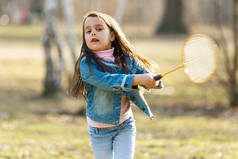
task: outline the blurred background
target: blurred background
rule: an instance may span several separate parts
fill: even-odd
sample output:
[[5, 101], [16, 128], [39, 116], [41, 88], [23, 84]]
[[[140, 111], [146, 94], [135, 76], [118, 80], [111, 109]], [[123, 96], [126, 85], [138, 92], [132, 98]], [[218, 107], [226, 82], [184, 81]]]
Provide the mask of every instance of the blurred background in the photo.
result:
[[[237, 148], [238, 130], [237, 120], [238, 94], [238, 55], [237, 28], [238, 4], [237, 0], [175, 0], [109, 0], [0, 0], [0, 153], [0, 158], [93, 158], [85, 118], [85, 101], [83, 97], [74, 100], [67, 92], [74, 69], [74, 64], [79, 55], [82, 42], [82, 21], [85, 14], [90, 11], [98, 11], [106, 13], [115, 18], [131, 43], [139, 53], [144, 55], [159, 65], [158, 73], [163, 73], [182, 63], [181, 54], [184, 42], [190, 34], [206, 34], [215, 40], [219, 47], [219, 51], [217, 55], [217, 68], [215, 76], [205, 84], [198, 85], [191, 83], [182, 70], [178, 71], [163, 79], [164, 89], [145, 92], [146, 99], [156, 117], [154, 121], [145, 120], [146, 118], [135, 106], [133, 108], [137, 122], [138, 135], [137, 150], [135, 156], [139, 158], [177, 158], [199, 159], [212, 158], [227, 158], [231, 159], [238, 158]], [[230, 149], [226, 148], [227, 144], [231, 145]]]

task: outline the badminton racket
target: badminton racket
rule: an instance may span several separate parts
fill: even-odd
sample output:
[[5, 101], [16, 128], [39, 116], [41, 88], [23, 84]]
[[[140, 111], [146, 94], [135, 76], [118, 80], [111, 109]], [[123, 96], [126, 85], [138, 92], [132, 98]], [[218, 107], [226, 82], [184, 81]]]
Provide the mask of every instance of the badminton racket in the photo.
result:
[[209, 37], [205, 35], [200, 34], [196, 34], [189, 37], [188, 37], [183, 46], [182, 53], [182, 65], [178, 66], [175, 68], [165, 73], [156, 75], [154, 78], [155, 80], [159, 80], [169, 74], [175, 71], [179, 70], [183, 68], [185, 73], [190, 80], [194, 83], [195, 83], [199, 84], [207, 82], [212, 76], [215, 72], [216, 68], [216, 54], [218, 50], [218, 48], [215, 42]]

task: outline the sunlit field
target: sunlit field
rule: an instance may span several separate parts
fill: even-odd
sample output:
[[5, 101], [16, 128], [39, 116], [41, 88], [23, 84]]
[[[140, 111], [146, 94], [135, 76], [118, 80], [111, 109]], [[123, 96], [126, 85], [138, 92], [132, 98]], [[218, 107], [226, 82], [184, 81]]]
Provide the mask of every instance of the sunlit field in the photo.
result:
[[[135, 158], [140, 159], [194, 159], [234, 159], [238, 158], [238, 137], [237, 132], [238, 130], [237, 119], [214, 118], [189, 116], [180, 116], [156, 118], [155, 120], [151, 121], [142, 114], [140, 113], [135, 113], [135, 116], [137, 128], [137, 136]], [[86, 121], [84, 117], [75, 117], [64, 115], [55, 115], [51, 114], [45, 115], [38, 115], [24, 114], [8, 119], [1, 119], [0, 124], [0, 152], [1, 150], [0, 159], [13, 158], [29, 158], [40, 159], [44, 158], [51, 159], [64, 159], [68, 158], [77, 159], [89, 159], [93, 158], [93, 155], [87, 130]]]
[[[92, 159], [93, 155], [87, 130], [87, 124], [84, 116], [71, 115], [86, 105], [83, 99], [73, 99], [67, 95], [65, 89], [67, 86], [67, 72], [64, 72], [64, 90], [56, 96], [51, 98], [43, 98], [41, 94], [43, 90], [43, 84], [45, 67], [44, 62], [44, 55], [40, 39], [43, 30], [38, 27], [8, 28], [0, 27], [0, 130], [0, 159], [69, 159]], [[185, 75], [182, 69], [164, 78], [164, 89], [145, 92], [147, 100], [155, 116], [153, 122], [149, 119], [134, 106], [133, 109], [137, 127], [137, 137], [135, 159], [234, 159], [238, 158], [238, 113], [236, 109], [228, 108], [226, 93], [217, 83], [215, 77], [211, 79], [208, 83], [201, 85], [196, 85], [190, 82]], [[181, 52], [183, 43], [187, 36], [167, 37], [163, 36], [150, 38], [146, 36], [142, 37], [133, 36], [136, 32], [128, 33], [129, 38], [137, 51], [152, 60], [159, 65], [158, 72], [165, 72], [174, 67], [181, 64]], [[64, 54], [69, 58], [69, 53], [68, 46], [64, 42]], [[22, 32], [15, 39], [13, 32]], [[72, 62], [67, 62], [68, 69], [72, 69]], [[79, 38], [78, 53], [81, 44]], [[79, 30], [76, 35], [81, 35]]]

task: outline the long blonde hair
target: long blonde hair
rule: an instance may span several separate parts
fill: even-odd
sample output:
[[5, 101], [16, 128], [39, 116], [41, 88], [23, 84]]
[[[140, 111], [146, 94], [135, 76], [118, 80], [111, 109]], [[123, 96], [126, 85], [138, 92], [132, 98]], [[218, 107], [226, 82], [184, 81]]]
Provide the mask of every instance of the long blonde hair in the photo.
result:
[[83, 41], [80, 55], [75, 65], [75, 70], [72, 82], [71, 83], [69, 90], [69, 92], [73, 97], [77, 97], [82, 94], [86, 99], [86, 91], [80, 73], [80, 64], [81, 60], [85, 55], [86, 57], [86, 61], [89, 65], [90, 70], [91, 72], [91, 60], [93, 59], [99, 66], [104, 72], [109, 72], [114, 73], [106, 67], [94, 54], [87, 46], [85, 40], [84, 24], [86, 19], [89, 17], [97, 17], [103, 20], [109, 28], [115, 35], [115, 39], [112, 43], [112, 47], [115, 47], [114, 52], [113, 54], [115, 58], [115, 64], [119, 66], [120, 68], [123, 67], [127, 71], [128, 75], [130, 72], [128, 69], [125, 61], [128, 55], [136, 60], [139, 66], [146, 69], [147, 71], [151, 72], [155, 72], [155, 65], [150, 61], [146, 58], [141, 55], [138, 54], [126, 38], [126, 37], [115, 20], [110, 16], [106, 14], [98, 12], [88, 12], [84, 18], [83, 23]]

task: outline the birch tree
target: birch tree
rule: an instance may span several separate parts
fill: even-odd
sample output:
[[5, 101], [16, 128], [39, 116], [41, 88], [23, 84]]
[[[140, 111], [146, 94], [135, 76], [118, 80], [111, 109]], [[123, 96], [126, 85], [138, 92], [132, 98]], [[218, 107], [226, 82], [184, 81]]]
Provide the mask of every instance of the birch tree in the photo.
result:
[[68, 44], [70, 49], [71, 55], [73, 59], [74, 63], [76, 63], [76, 39], [74, 31], [74, 10], [71, 4], [71, 1], [69, 0], [62, 0], [63, 4], [64, 17], [66, 25], [66, 29], [67, 39]]
[[115, 19], [119, 24], [123, 21], [122, 20], [125, 10], [127, 4], [127, 0], [117, 0], [116, 7], [117, 5], [115, 12]]
[[[43, 36], [42, 40], [45, 54], [46, 66], [46, 73], [44, 83], [44, 90], [43, 94], [47, 96], [56, 93], [59, 89], [60, 91], [62, 78], [61, 76], [64, 66], [64, 60], [62, 46], [62, 38], [59, 33], [57, 24], [56, 15], [56, 11], [57, 5], [56, 0], [45, 0], [44, 7], [45, 23], [45, 27]], [[54, 64], [52, 54], [52, 44], [56, 44], [58, 55], [58, 59], [57, 64]]]

